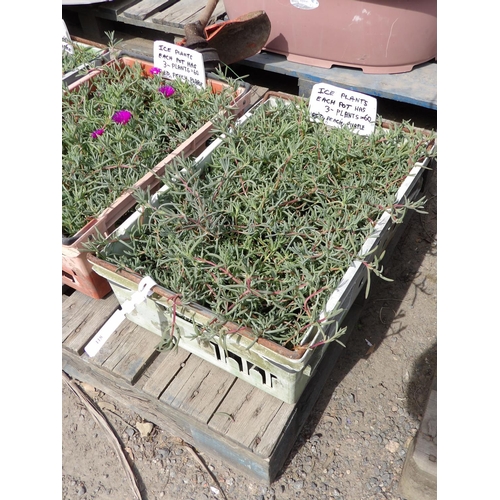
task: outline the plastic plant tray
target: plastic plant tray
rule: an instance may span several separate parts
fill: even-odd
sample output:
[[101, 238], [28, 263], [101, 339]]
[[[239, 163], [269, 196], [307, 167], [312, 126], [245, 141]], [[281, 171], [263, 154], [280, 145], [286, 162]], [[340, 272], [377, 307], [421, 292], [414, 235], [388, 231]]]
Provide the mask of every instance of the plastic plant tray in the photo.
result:
[[[109, 235], [116, 227], [116, 223], [132, 210], [136, 203], [133, 193], [135, 189], [150, 189], [153, 194], [159, 188], [159, 181], [156, 176], [163, 173], [166, 165], [178, 156], [195, 156], [201, 152], [213, 135], [213, 123], [209, 120], [154, 167], [152, 172], [146, 174], [132, 186], [123, 192], [113, 203], [70, 238], [62, 237], [62, 283], [92, 298], [101, 299], [111, 292], [111, 288], [106, 280], [94, 272], [87, 259], [87, 252], [82, 245], [93, 238], [98, 232], [103, 235]], [[250, 106], [250, 84], [242, 83], [237, 90], [234, 99], [234, 112], [236, 116], [240, 116], [246, 112]], [[120, 64], [132, 65], [136, 62], [140, 62], [143, 68], [145, 77], [153, 66], [152, 62], [128, 56], [118, 58]], [[102, 70], [96, 68], [69, 86], [68, 91], [90, 80]], [[210, 85], [214, 93], [220, 92], [228, 85], [213, 78], [207, 78], [207, 86]], [[111, 61], [106, 64], [116, 63]]]
[[[215, 315], [201, 305], [177, 306], [175, 318], [177, 345], [287, 403], [293, 404], [297, 401], [311, 378], [328, 345], [320, 341], [333, 336], [352, 306], [367, 280], [367, 273], [363, 262], [370, 262], [384, 252], [394, 238], [403, 230], [404, 224], [394, 222], [388, 212], [384, 212], [376, 223], [372, 233], [366, 240], [359, 253], [363, 258], [352, 262], [337, 287], [328, 299], [325, 314], [336, 320], [321, 332], [311, 329], [304, 336], [299, 347], [291, 350], [264, 338], [255, 339], [250, 329], [227, 323], [228, 329], [239, 333], [222, 337], [215, 336], [210, 340], [197, 338], [193, 322], [203, 325], [215, 319]], [[172, 324], [172, 307], [176, 293], [156, 284], [152, 289], [152, 295], [137, 305], [126, 317], [138, 325], [160, 336], [170, 329]], [[137, 290], [140, 282], [144, 277], [136, 273], [121, 269], [107, 261], [89, 254], [88, 259], [97, 273], [108, 281], [120, 304], [127, 302]], [[424, 171], [431, 159], [427, 157], [422, 162], [415, 164], [397, 192], [395, 204], [404, 200], [413, 201], [421, 191]], [[114, 231], [112, 238], [118, 240], [127, 235], [142, 216], [143, 210], [139, 209]], [[196, 160], [201, 169], [209, 161], [212, 153], [222, 142], [217, 138]], [[296, 99], [286, 94], [269, 92], [257, 106], [266, 105], [275, 98]], [[239, 124], [251, 119], [254, 107], [238, 120]], [[166, 190], [164, 185], [153, 197], [153, 205], [159, 194]], [[411, 211], [407, 211], [405, 218], [411, 217]], [[383, 124], [390, 127], [392, 123], [387, 121]]]
[[[68, 87], [79, 80], [88, 72], [110, 61], [110, 55], [109, 51], [95, 47], [89, 46], [95, 53], [95, 58], [88, 62], [80, 65], [77, 67], [67, 72], [62, 76], [62, 83]], [[76, 45], [84, 46], [85, 44], [75, 42]]]

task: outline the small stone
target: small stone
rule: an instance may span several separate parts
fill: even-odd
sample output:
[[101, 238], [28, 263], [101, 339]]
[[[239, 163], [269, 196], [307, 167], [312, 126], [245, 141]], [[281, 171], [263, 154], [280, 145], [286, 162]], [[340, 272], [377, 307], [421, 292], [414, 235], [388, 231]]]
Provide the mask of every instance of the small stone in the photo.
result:
[[431, 462], [437, 462], [437, 457], [434, 455], [429, 455], [428, 458]]
[[153, 424], [149, 422], [137, 422], [136, 425], [137, 430], [139, 431], [142, 438], [146, 437], [152, 432], [153, 428]]
[[392, 453], [396, 453], [398, 450], [400, 446], [401, 445], [397, 442], [393, 441], [388, 441], [390, 442], [386, 444], [385, 449], [386, 449]]
[[84, 485], [81, 485], [79, 489], [78, 490], [77, 494], [80, 496], [82, 496], [86, 493], [86, 489]]

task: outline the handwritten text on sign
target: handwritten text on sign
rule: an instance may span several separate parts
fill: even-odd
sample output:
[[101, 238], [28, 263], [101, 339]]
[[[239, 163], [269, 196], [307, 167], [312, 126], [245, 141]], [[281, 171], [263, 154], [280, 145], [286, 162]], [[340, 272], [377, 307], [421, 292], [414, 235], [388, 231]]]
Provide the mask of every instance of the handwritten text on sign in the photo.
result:
[[154, 43], [154, 66], [162, 70], [162, 75], [167, 78], [172, 80], [178, 78], [186, 81], [200, 88], [205, 88], [206, 83], [204, 63], [202, 54], [193, 50], [167, 42], [157, 40]]
[[311, 118], [322, 121], [327, 125], [335, 127], [346, 127], [361, 135], [369, 135], [374, 131], [376, 118], [377, 104], [376, 98], [360, 93], [333, 86], [328, 84], [319, 83], [314, 85], [310, 96], [309, 107]]
[[73, 46], [72, 44], [70, 35], [68, 31], [65, 23], [63, 19], [62, 21], [62, 50], [68, 52], [69, 54], [73, 54], [74, 52]]

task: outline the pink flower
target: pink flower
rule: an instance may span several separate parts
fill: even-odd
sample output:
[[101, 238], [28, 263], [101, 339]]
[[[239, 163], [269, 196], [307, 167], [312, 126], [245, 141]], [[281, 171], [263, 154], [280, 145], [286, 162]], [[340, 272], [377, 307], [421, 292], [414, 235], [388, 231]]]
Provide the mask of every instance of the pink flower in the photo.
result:
[[152, 67], [149, 71], [150, 74], [153, 75], [157, 75], [161, 73], [162, 71], [161, 69], [156, 67]]
[[115, 123], [122, 124], [126, 124], [132, 118], [132, 114], [130, 111], [126, 110], [120, 110], [116, 112], [113, 114], [112, 119]]
[[165, 97], [169, 97], [173, 95], [175, 93], [175, 89], [172, 87], [168, 85], [164, 86], [163, 86], [158, 89]]
[[95, 138], [102, 135], [104, 133], [104, 129], [100, 128], [102, 129], [98, 129], [92, 132], [91, 137], [94, 138]]

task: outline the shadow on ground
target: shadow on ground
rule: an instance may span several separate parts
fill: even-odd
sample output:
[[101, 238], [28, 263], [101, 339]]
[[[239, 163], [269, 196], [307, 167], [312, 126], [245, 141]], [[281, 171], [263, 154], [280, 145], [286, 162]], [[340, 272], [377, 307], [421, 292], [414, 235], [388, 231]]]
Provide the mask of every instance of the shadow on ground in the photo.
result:
[[[426, 294], [425, 281], [433, 277], [422, 275], [421, 264], [427, 254], [436, 255], [435, 239], [437, 234], [437, 216], [436, 193], [437, 162], [433, 162], [432, 169], [427, 173], [423, 191], [428, 200], [426, 206], [427, 214], [414, 213], [395, 248], [387, 255], [388, 259], [384, 265], [384, 274], [393, 278], [396, 282], [389, 282], [379, 279], [372, 282], [369, 296], [364, 302], [357, 324], [353, 329], [329, 376], [315, 405], [297, 439], [278, 477], [282, 475], [304, 443], [312, 436], [337, 387], [359, 361], [368, 359], [386, 339], [393, 335], [404, 335], [404, 312], [396, 313], [402, 301], [410, 299], [410, 305], [419, 294]], [[437, 347], [435, 343], [431, 348], [425, 351], [408, 370], [405, 399], [407, 412], [417, 418], [423, 414], [434, 376], [436, 372], [437, 356]], [[371, 348], [365, 339], [370, 339]]]

